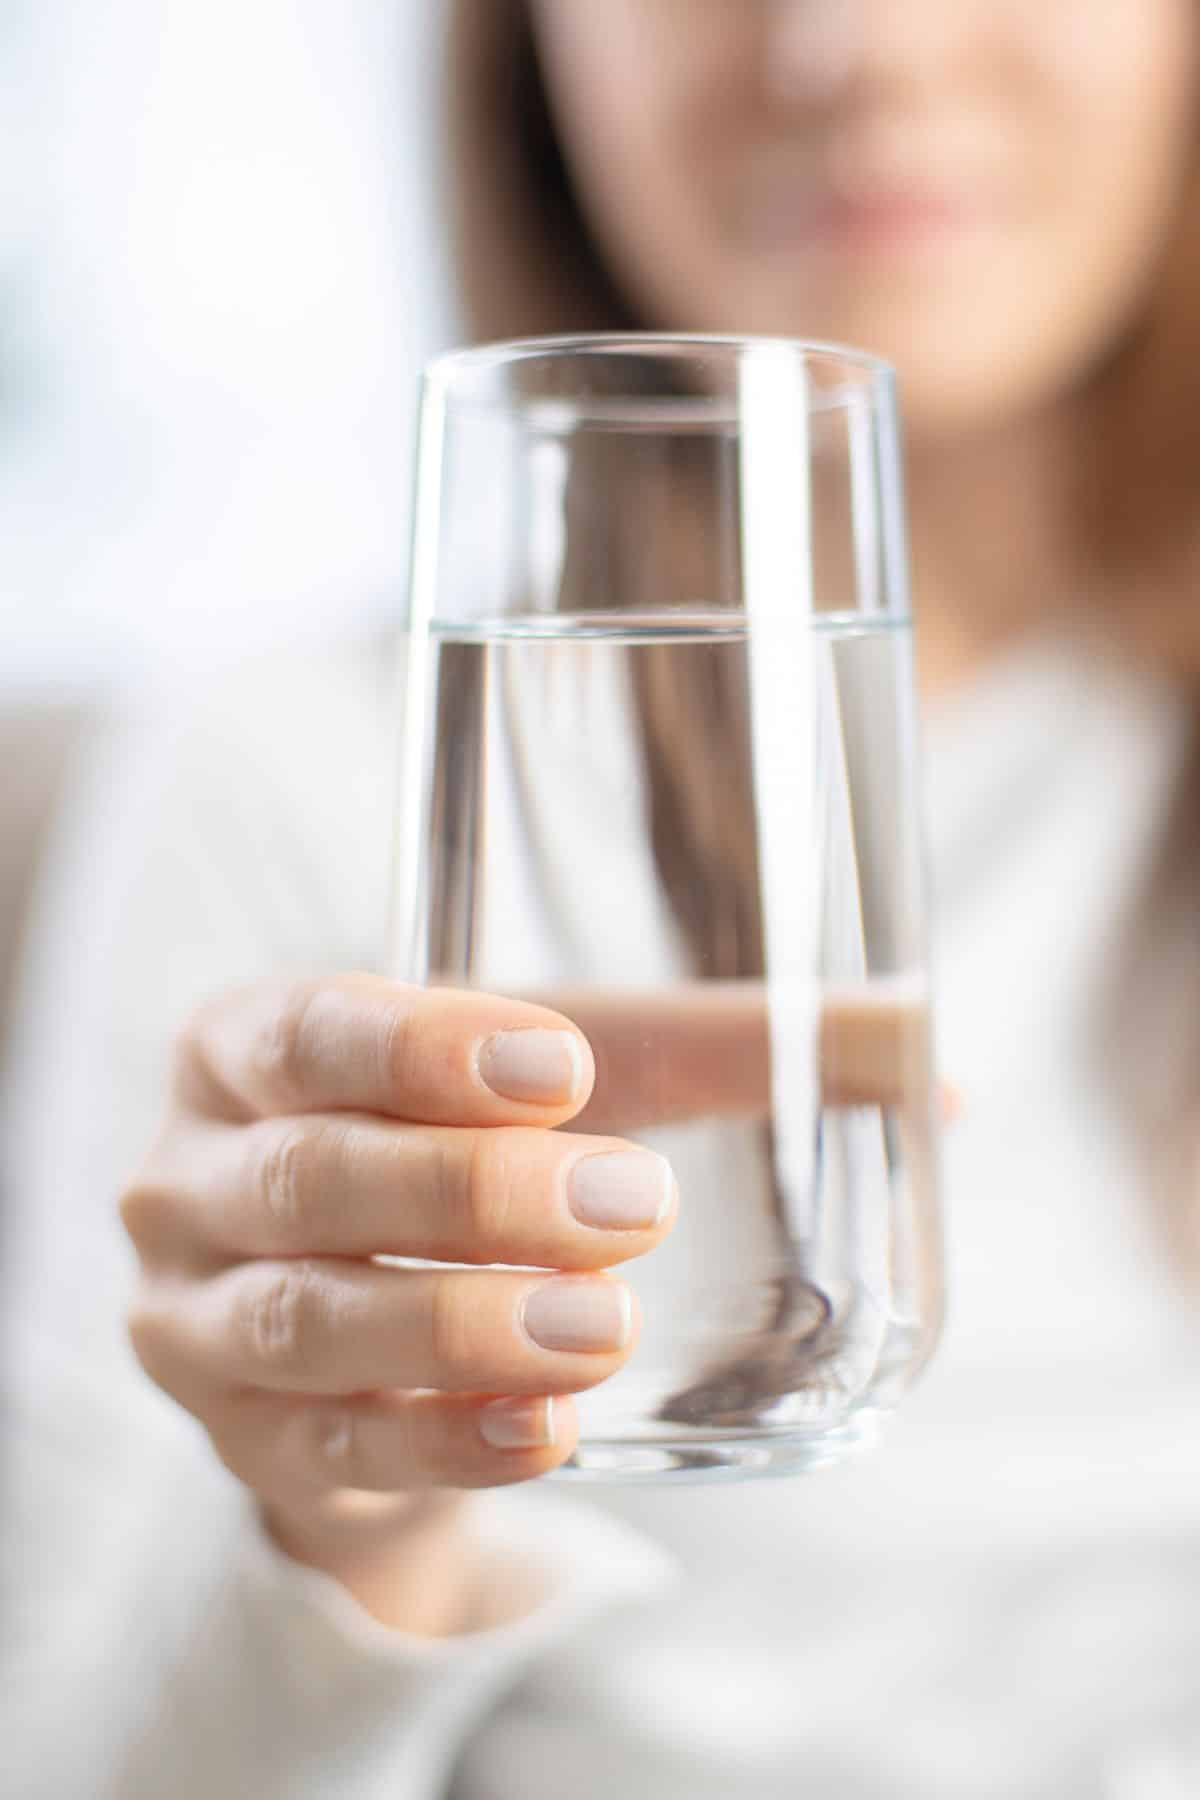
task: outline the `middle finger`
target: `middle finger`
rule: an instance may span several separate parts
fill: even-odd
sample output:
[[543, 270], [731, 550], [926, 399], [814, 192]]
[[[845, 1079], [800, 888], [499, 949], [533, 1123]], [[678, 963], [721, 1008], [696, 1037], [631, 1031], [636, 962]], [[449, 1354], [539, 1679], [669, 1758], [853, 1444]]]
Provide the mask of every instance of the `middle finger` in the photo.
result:
[[186, 1168], [172, 1169], [169, 1146], [142, 1176], [140, 1211], [157, 1216], [156, 1242], [184, 1241], [215, 1257], [364, 1256], [383, 1254], [457, 1262], [593, 1270], [646, 1253], [667, 1233], [677, 1201], [674, 1179], [665, 1158], [619, 1139], [559, 1133], [525, 1126], [482, 1130], [399, 1125], [348, 1115], [307, 1115], [210, 1130], [202, 1156], [189, 1138]]

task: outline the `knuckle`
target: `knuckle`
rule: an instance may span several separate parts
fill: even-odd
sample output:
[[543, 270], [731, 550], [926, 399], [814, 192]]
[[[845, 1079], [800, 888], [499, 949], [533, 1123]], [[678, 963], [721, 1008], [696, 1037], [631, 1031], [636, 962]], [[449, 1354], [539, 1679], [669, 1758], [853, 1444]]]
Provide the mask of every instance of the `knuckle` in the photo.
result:
[[144, 1294], [138, 1294], [130, 1305], [126, 1319], [127, 1335], [135, 1356], [145, 1372], [152, 1376], [161, 1344], [161, 1323], [154, 1308], [149, 1303]]
[[126, 1315], [127, 1337], [134, 1354], [145, 1374], [157, 1385], [171, 1392], [168, 1373], [172, 1363], [171, 1346], [172, 1340], [167, 1309], [157, 1299], [155, 1289], [144, 1284], [135, 1294]]
[[118, 1214], [125, 1232], [139, 1251], [149, 1244], [161, 1228], [166, 1207], [162, 1190], [140, 1173], [121, 1192], [118, 1199]]
[[318, 1226], [317, 1214], [322, 1190], [320, 1171], [324, 1144], [322, 1131], [297, 1120], [273, 1125], [263, 1134], [266, 1142], [261, 1147], [257, 1165], [258, 1196], [262, 1211], [272, 1232], [282, 1236], [288, 1244], [299, 1243]]
[[314, 1016], [321, 984], [303, 980], [289, 987], [255, 1042], [251, 1055], [252, 1072], [256, 1085], [281, 1100], [291, 1100], [305, 1092], [313, 1060]]
[[216, 1402], [208, 1408], [202, 1421], [218, 1459], [231, 1474], [261, 1497], [266, 1498], [280, 1487], [278, 1419], [263, 1409], [261, 1398], [251, 1391], [224, 1390]]
[[432, 1360], [438, 1378], [435, 1384], [455, 1388], [464, 1383], [486, 1385], [486, 1381], [474, 1367], [473, 1348], [477, 1341], [478, 1291], [465, 1278], [448, 1276], [434, 1280], [430, 1294], [429, 1338]]
[[320, 1281], [315, 1272], [301, 1263], [273, 1272], [265, 1281], [252, 1287], [244, 1306], [242, 1328], [251, 1356], [258, 1366], [284, 1376], [302, 1378], [318, 1364], [323, 1310]]
[[207, 1006], [195, 1010], [178, 1031], [171, 1045], [169, 1069], [170, 1081], [169, 1092], [178, 1097], [185, 1097], [191, 1094], [199, 1084], [206, 1063], [203, 1046], [211, 1008]]
[[257, 1486], [258, 1471], [255, 1460], [249, 1453], [245, 1433], [237, 1428], [235, 1422], [222, 1418], [215, 1418], [208, 1422], [207, 1427], [209, 1438], [216, 1456], [225, 1468], [237, 1479], [252, 1488]]
[[115, 1199], [118, 1218], [144, 1266], [154, 1261], [173, 1262], [186, 1245], [191, 1233], [188, 1223], [189, 1191], [188, 1160], [180, 1157], [177, 1121], [170, 1115], [162, 1124], [157, 1135], [137, 1169], [126, 1180]]
[[214, 1042], [219, 1041], [222, 1021], [230, 1002], [230, 996], [210, 1000], [195, 1009], [175, 1035], [171, 1046], [168, 1091], [174, 1107], [186, 1114], [193, 1113], [226, 1115], [230, 1110], [240, 1111], [214, 1064]]
[[398, 1005], [389, 1017], [383, 1032], [382, 1055], [382, 1075], [385, 1088], [399, 1095], [409, 1092], [415, 1085], [421, 1058], [418, 1014], [415, 1009]]
[[308, 1422], [311, 1453], [305, 1460], [320, 1483], [340, 1488], [361, 1488], [369, 1485], [365, 1477], [358, 1420], [353, 1408], [345, 1405], [335, 1405], [329, 1408], [314, 1408], [309, 1415]]
[[482, 1131], [476, 1133], [464, 1156], [456, 1167], [447, 1170], [445, 1200], [448, 1211], [456, 1199], [463, 1214], [469, 1242], [482, 1250], [495, 1250], [504, 1246], [510, 1234], [513, 1193], [510, 1149], [499, 1133]]

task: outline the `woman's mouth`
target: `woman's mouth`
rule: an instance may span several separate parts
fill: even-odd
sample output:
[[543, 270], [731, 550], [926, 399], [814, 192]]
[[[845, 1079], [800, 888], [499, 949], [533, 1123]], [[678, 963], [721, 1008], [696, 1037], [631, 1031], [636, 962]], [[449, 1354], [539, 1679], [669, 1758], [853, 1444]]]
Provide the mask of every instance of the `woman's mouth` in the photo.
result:
[[752, 230], [756, 247], [782, 254], [812, 251], [865, 256], [938, 252], [982, 223], [982, 208], [938, 186], [909, 185], [860, 190], [851, 196], [830, 191], [778, 197], [752, 206]]

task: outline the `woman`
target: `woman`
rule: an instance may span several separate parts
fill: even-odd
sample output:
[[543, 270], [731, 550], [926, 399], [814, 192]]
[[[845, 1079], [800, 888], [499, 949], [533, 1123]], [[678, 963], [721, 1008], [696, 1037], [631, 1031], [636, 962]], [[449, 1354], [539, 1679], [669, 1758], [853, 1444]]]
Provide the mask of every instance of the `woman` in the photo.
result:
[[[544, 1795], [1096, 1796], [1194, 1791], [1184, 1727], [1196, 1705], [1200, 1362], [1190, 1297], [1173, 1292], [1194, 1241], [1195, 950], [1189, 939], [1194, 810], [1191, 435], [1185, 369], [1200, 18], [1189, 0], [924, 0], [462, 1], [451, 34], [452, 139], [463, 302], [479, 336], [621, 324], [797, 333], [859, 342], [898, 363], [910, 432], [911, 521], [931, 737], [933, 853], [942, 902], [943, 1057], [969, 1109], [949, 1155], [956, 1329], [880, 1457], [797, 1485], [610, 1495], [602, 1513], [526, 1487], [571, 1451], [574, 1394], [621, 1366], [637, 1328], [613, 1265], [653, 1247], [671, 1227], [676, 1200], [660, 1160], [625, 1144], [550, 1133], [588, 1100], [593, 1052], [570, 1020], [517, 1000], [412, 993], [339, 971], [369, 963], [386, 836], [387, 698], [363, 664], [248, 689], [144, 764], [118, 840], [59, 878], [65, 916], [45, 930], [44, 961], [85, 934], [96, 950], [29, 1060], [31, 1095], [57, 1093], [54, 1133], [24, 1160], [43, 1215], [145, 1148], [171, 1029], [185, 1012], [165, 1121], [123, 1208], [143, 1268], [132, 1333], [144, 1366], [198, 1420], [250, 1498], [239, 1504], [202, 1438], [138, 1388], [110, 1348], [118, 1267], [103, 1231], [32, 1219], [17, 1243], [19, 1502], [29, 1509], [29, 1621], [18, 1743], [28, 1792]], [[394, 1277], [359, 1260], [375, 1250], [571, 1270], [547, 1281], [496, 1272]], [[28, 1725], [95, 1674], [107, 1633], [117, 1673], [67, 1744]], [[1106, 1007], [1122, 1021], [1115, 1071], [1099, 1067]], [[531, 1127], [502, 1158], [496, 1127]]]

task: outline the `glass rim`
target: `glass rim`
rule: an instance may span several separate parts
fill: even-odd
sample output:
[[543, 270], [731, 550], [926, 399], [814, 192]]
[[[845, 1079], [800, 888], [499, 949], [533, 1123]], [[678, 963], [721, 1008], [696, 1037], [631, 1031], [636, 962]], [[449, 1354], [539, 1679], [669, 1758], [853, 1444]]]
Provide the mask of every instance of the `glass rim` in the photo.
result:
[[[895, 369], [887, 360], [867, 351], [832, 341], [764, 334], [613, 331], [524, 337], [497, 340], [447, 349], [426, 362], [421, 376], [426, 395], [445, 406], [471, 410], [509, 407], [522, 412], [545, 408], [550, 416], [564, 405], [564, 396], [532, 398], [514, 406], [514, 397], [471, 387], [472, 378], [489, 378], [536, 363], [551, 365], [582, 359], [624, 356], [645, 362], [698, 361], [706, 354], [734, 360], [758, 350], [789, 351], [806, 368], [841, 377], [809, 397], [808, 410], [813, 414], [866, 403], [885, 406], [894, 403]], [[649, 395], [587, 396], [584, 404], [602, 407], [610, 418], [624, 406], [646, 405]], [[568, 410], [579, 403], [566, 400]]]

